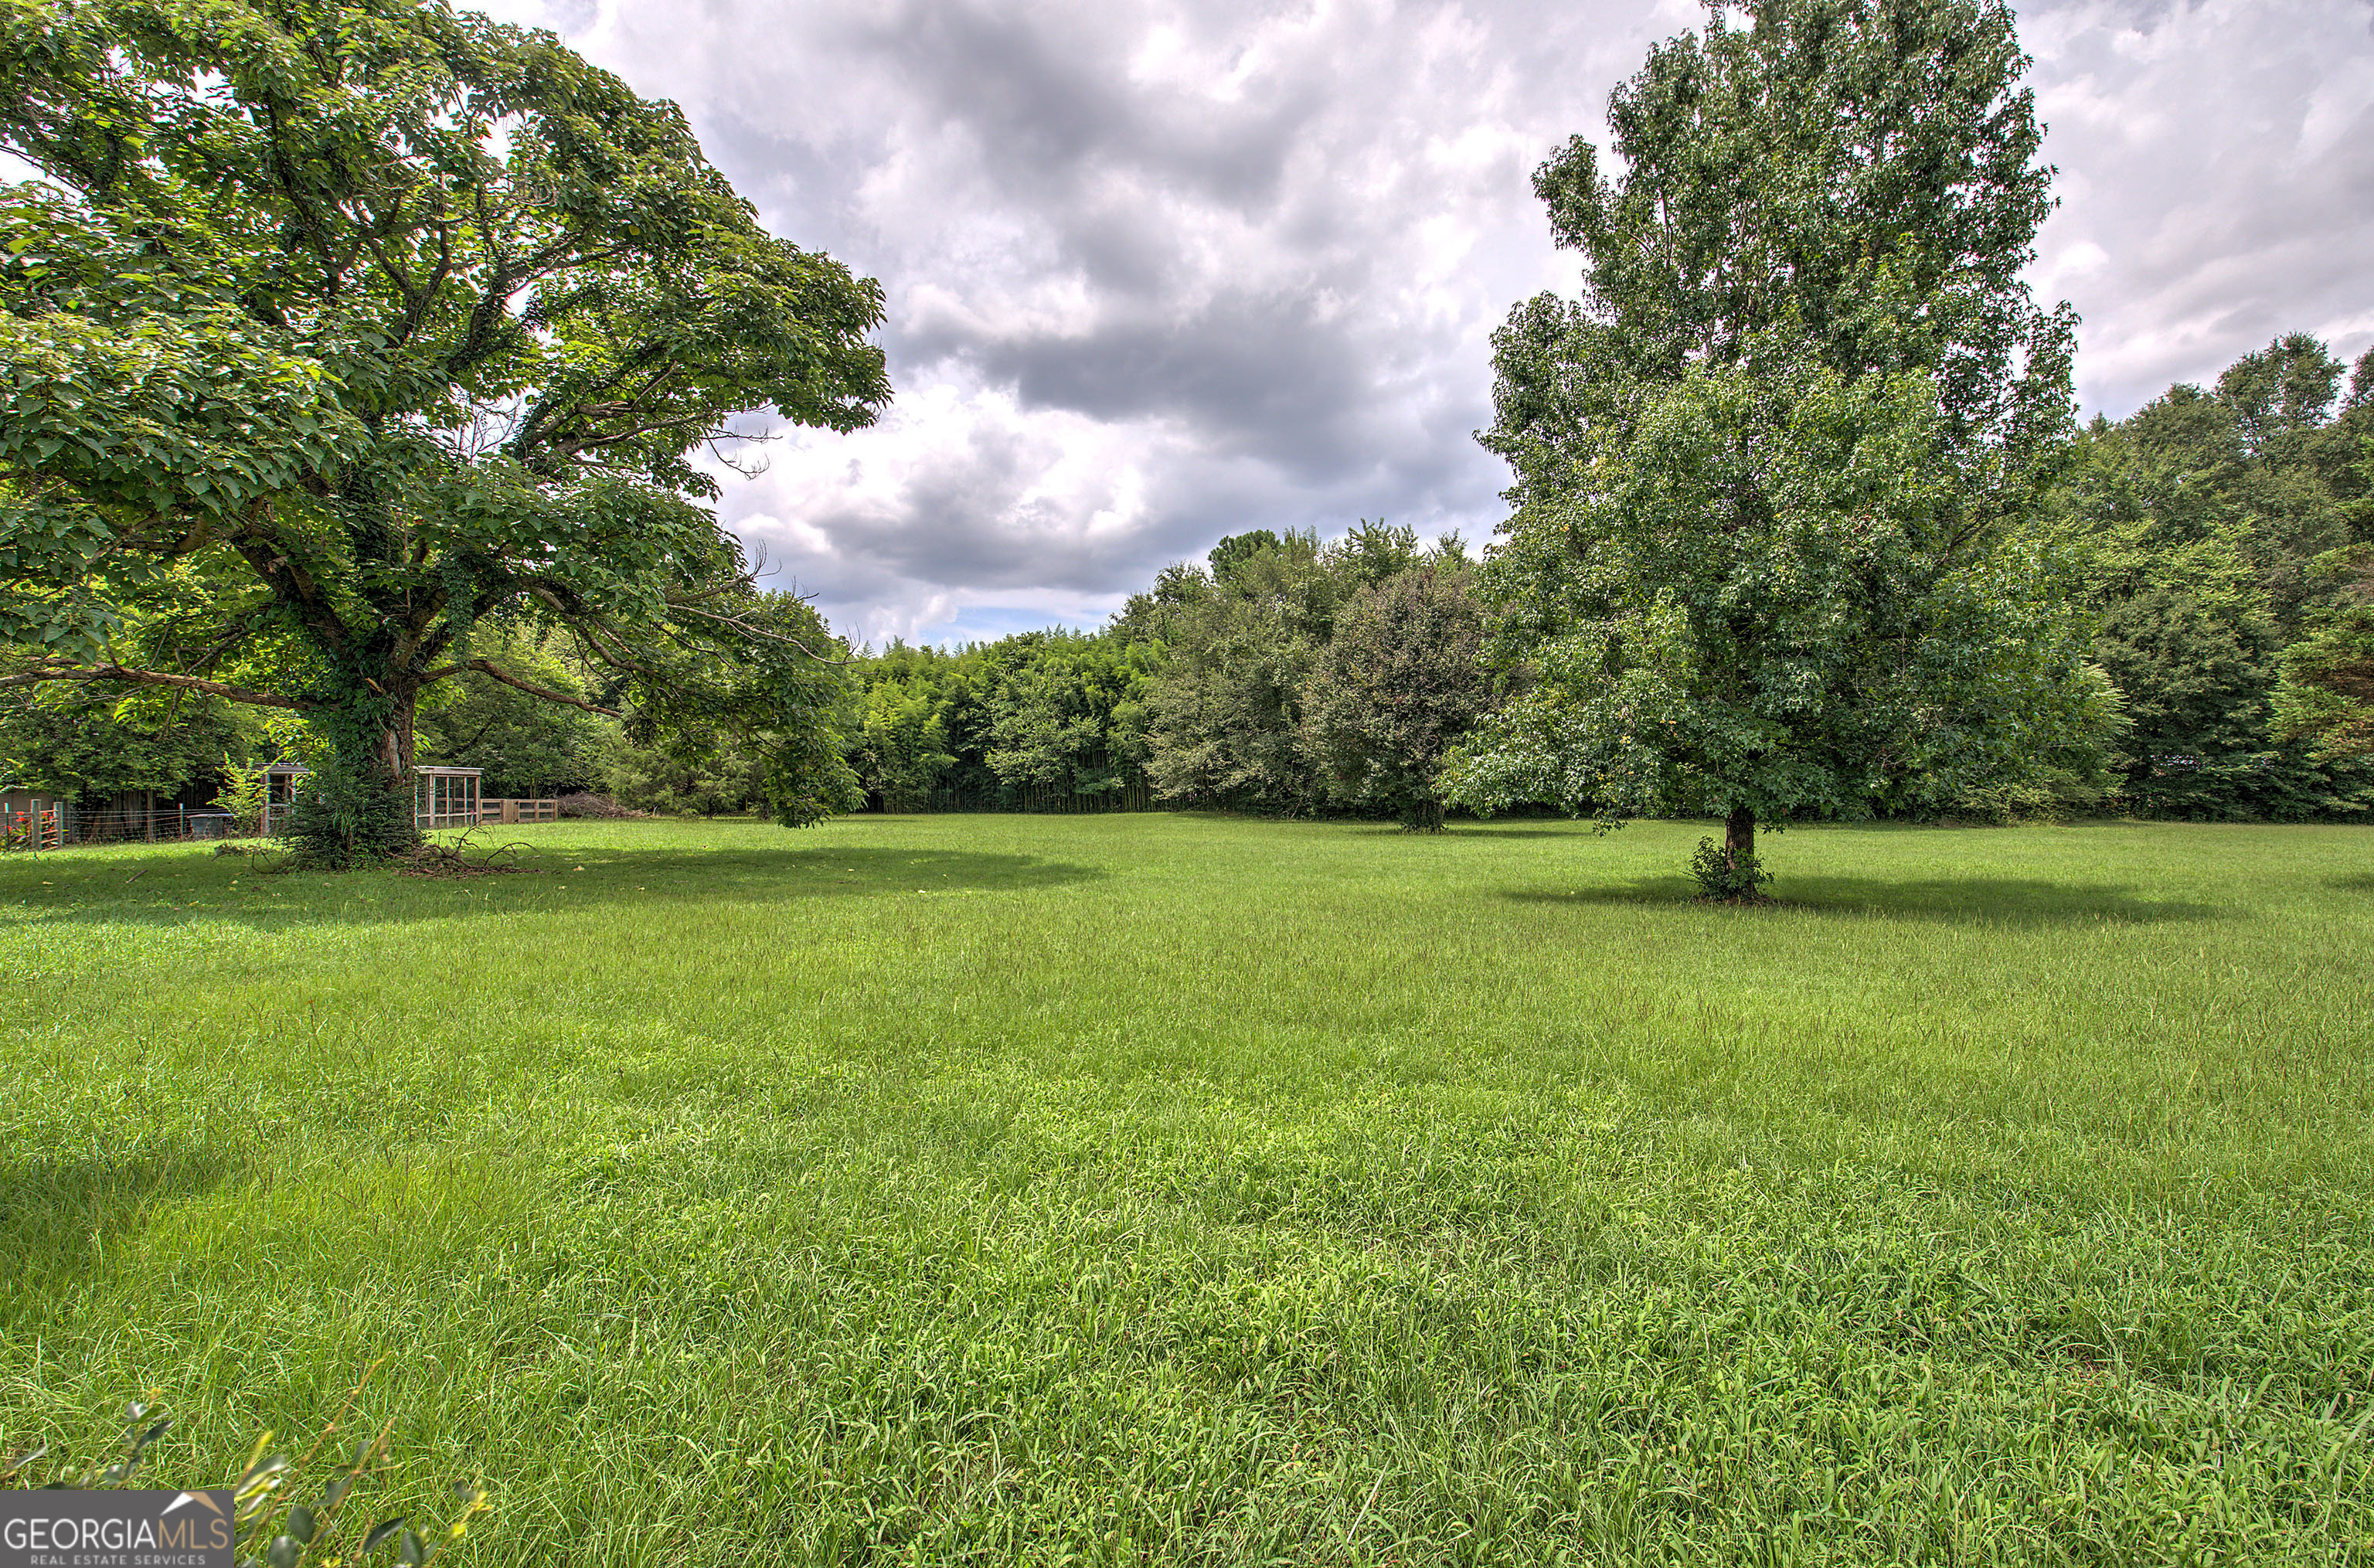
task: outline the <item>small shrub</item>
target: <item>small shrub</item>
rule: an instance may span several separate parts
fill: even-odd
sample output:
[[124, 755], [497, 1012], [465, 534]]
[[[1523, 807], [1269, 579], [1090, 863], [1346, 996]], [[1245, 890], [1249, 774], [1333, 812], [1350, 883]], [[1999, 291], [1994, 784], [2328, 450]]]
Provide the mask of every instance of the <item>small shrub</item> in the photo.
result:
[[214, 803], [231, 814], [238, 832], [247, 835], [258, 834], [264, 831], [268, 784], [263, 770], [240, 766], [226, 753], [222, 770], [226, 784]]
[[648, 813], [629, 808], [605, 796], [588, 792], [580, 792], [558, 796], [557, 810], [563, 819], [579, 818], [592, 819], [635, 819], [646, 817]]
[[408, 790], [346, 760], [334, 760], [310, 776], [290, 810], [284, 837], [298, 865], [315, 869], [345, 869], [384, 861], [413, 850], [419, 841]]
[[1734, 854], [1710, 838], [1702, 838], [1691, 860], [1690, 869], [1699, 887], [1702, 900], [1734, 903], [1749, 903], [1769, 902], [1761, 888], [1773, 878], [1763, 867], [1759, 857], [1751, 853]]

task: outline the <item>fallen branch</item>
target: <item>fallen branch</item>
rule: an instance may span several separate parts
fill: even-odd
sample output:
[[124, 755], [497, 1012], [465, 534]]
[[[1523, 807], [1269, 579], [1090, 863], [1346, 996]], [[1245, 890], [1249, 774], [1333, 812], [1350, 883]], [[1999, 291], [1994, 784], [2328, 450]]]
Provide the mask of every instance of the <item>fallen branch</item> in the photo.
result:
[[415, 849], [401, 858], [396, 869], [401, 876], [458, 878], [484, 875], [522, 873], [530, 869], [505, 859], [530, 846], [521, 840], [495, 845], [474, 842], [485, 824], [466, 828], [449, 844], [425, 840]]

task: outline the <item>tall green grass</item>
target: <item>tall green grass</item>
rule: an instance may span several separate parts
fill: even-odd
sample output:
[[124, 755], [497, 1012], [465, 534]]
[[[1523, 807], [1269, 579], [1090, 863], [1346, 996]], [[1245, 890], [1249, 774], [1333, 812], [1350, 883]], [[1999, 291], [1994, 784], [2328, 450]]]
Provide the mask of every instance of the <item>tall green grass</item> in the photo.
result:
[[164, 1462], [181, 1480], [221, 1478], [259, 1426], [304, 1432], [378, 1356], [369, 1414], [395, 1417], [401, 1490], [484, 1473], [498, 1507], [483, 1562], [2374, 1562], [2374, 831], [2315, 827], [1792, 831], [1768, 843], [1782, 907], [1722, 910], [1687, 902], [1688, 826], [1469, 825], [1432, 839], [1366, 827], [1144, 817], [857, 819], [797, 836], [751, 825], [522, 828], [535, 874], [459, 880], [282, 875], [190, 850], [74, 852], [0, 864], [0, 1445], [95, 1449], [118, 1406], [154, 1385], [183, 1419]]

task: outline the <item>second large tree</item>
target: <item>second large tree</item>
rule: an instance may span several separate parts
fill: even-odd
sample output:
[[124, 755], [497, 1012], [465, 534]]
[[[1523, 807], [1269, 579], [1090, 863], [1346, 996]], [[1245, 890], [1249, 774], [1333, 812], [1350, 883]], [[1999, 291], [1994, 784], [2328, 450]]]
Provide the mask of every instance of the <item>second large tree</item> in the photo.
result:
[[1454, 796], [1484, 809], [1534, 800], [1614, 822], [1637, 815], [1704, 812], [1729, 821], [1722, 856], [1745, 872], [1757, 823], [1940, 808], [1981, 794], [2016, 793], [2058, 769], [2082, 768], [2108, 702], [2046, 542], [2028, 523], [2071, 430], [2071, 313], [2036, 308], [2020, 277], [2051, 199], [2022, 55], [2006, 9], [1990, 0], [1769, 0], [1663, 44], [1610, 100], [1616, 172], [1578, 137], [1536, 175], [1557, 239], [1589, 265], [1581, 301], [1544, 295], [1519, 307], [1496, 338], [1497, 419], [1485, 442], [1514, 468], [1513, 513], [1481, 577], [1494, 617], [1490, 652], [1513, 690], [1451, 774]]

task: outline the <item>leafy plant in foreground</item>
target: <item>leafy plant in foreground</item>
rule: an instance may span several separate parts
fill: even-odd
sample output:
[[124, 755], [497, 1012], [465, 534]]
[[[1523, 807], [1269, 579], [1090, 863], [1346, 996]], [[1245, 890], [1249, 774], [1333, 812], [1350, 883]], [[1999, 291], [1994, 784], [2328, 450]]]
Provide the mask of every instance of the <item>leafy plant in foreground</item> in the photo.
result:
[[281, 835], [300, 867], [340, 871], [404, 854], [419, 843], [409, 781], [394, 781], [345, 755], [333, 753], [323, 767], [311, 773], [298, 791]]
[[1732, 903], [1769, 902], [1761, 888], [1772, 880], [1771, 874], [1764, 869], [1758, 855], [1702, 837], [1691, 859], [1690, 869], [1704, 900]]
[[260, 769], [239, 766], [227, 753], [221, 768], [225, 783], [214, 804], [229, 812], [239, 833], [254, 834], [263, 831], [266, 822], [269, 785], [265, 773]]
[[[450, 1490], [459, 1510], [441, 1522], [399, 1515], [363, 1524], [369, 1514], [353, 1511], [365, 1480], [388, 1466], [392, 1420], [360, 1442], [343, 1463], [326, 1448], [379, 1363], [374, 1363], [352, 1387], [324, 1428], [295, 1460], [273, 1450], [268, 1430], [254, 1440], [245, 1469], [228, 1488], [233, 1495], [236, 1546], [241, 1568], [323, 1568], [378, 1562], [402, 1568], [423, 1568], [470, 1535], [473, 1525], [492, 1507], [482, 1484], [458, 1481]], [[171, 1417], [158, 1414], [155, 1392], [127, 1406], [121, 1452], [65, 1468], [44, 1485], [51, 1489], [103, 1490], [131, 1487], [135, 1473], [174, 1424]], [[15, 1483], [47, 1456], [38, 1448], [0, 1464], [0, 1483]], [[200, 1490], [217, 1484], [177, 1478], [171, 1482]], [[318, 1456], [324, 1460], [324, 1470], [313, 1468]]]

